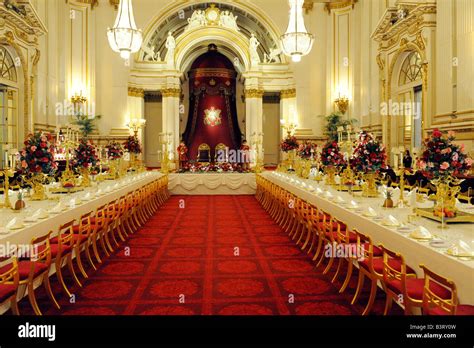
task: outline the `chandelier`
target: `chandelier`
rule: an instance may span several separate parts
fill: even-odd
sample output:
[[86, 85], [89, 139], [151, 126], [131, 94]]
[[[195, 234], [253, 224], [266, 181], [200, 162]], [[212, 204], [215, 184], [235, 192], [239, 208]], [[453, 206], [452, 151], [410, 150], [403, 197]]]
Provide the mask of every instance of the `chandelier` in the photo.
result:
[[113, 51], [118, 52], [123, 59], [128, 60], [130, 57], [131, 53], [137, 53], [142, 44], [142, 34], [141, 30], [138, 30], [135, 22], [133, 13], [132, 0], [120, 0], [117, 17], [113, 28], [108, 28], [107, 33], [109, 43]]
[[311, 51], [314, 41], [313, 35], [308, 33], [305, 27], [303, 15], [303, 8], [304, 0], [289, 0], [290, 6], [289, 24], [286, 33], [281, 38], [283, 51], [286, 55], [291, 57], [294, 62], [300, 62], [302, 57], [306, 55]]

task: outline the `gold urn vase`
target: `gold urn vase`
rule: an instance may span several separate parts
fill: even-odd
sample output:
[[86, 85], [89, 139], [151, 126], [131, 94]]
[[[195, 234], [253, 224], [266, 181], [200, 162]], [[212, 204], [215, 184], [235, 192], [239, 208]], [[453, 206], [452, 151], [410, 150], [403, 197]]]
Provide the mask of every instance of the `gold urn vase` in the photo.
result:
[[378, 197], [379, 194], [377, 190], [376, 179], [376, 173], [374, 172], [369, 172], [364, 175], [364, 178], [365, 182], [363, 185], [363, 196], [368, 197]]
[[336, 184], [335, 178], [336, 170], [334, 166], [327, 166], [324, 168], [324, 172], [326, 177], [326, 182], [325, 180], [326, 185], [328, 185], [335, 186]]

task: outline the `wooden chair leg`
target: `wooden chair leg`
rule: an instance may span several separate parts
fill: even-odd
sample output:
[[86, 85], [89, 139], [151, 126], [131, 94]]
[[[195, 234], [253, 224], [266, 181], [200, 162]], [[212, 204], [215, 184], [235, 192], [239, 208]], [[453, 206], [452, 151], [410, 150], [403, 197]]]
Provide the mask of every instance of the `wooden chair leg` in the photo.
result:
[[90, 250], [91, 244], [90, 242], [87, 242], [85, 246], [85, 250], [86, 256], [90, 265], [91, 265], [95, 272], [97, 269], [97, 268], [94, 263], [92, 259]]
[[370, 280], [372, 281], [371, 285], [370, 294], [369, 300], [362, 314], [364, 316], [369, 314], [372, 308], [376, 297], [377, 291], [377, 280], [375, 279]]
[[72, 254], [69, 254], [67, 261], [69, 271], [73, 278], [73, 279], [78, 286], [81, 287], [82, 287], [82, 284], [78, 278], [76, 274], [72, 260]]
[[33, 281], [30, 282], [29, 281], [27, 287], [28, 291], [28, 295], [29, 301], [36, 315], [41, 316], [42, 314], [42, 313], [39, 307], [36, 299], [34, 290]]
[[342, 269], [343, 259], [344, 258], [338, 258], [338, 265], [335, 273], [331, 281], [333, 284], [334, 282], [338, 277], [341, 269]]
[[46, 272], [43, 277], [43, 282], [45, 286], [46, 292], [49, 298], [54, 305], [57, 309], [60, 309], [60, 306], [57, 301], [51, 288], [50, 280], [48, 272]]
[[69, 298], [72, 296], [70, 292], [65, 283], [64, 278], [62, 273], [62, 269], [61, 267], [63, 259], [62, 258], [57, 262], [56, 263], [56, 275], [58, 279], [58, 280], [62, 287], [64, 291], [68, 297]]
[[76, 261], [78, 265], [78, 267], [80, 271], [84, 278], [89, 278], [83, 266], [81, 255], [81, 250], [79, 249], [83, 246], [79, 246], [77, 247], [76, 248]]
[[365, 276], [363, 272], [364, 271], [359, 270], [357, 287], [353, 298], [351, 302], [351, 306], [355, 304], [362, 289], [364, 284]]
[[20, 315], [18, 305], [17, 299], [17, 295], [15, 292], [15, 295], [11, 297], [10, 302], [10, 307], [13, 314], [17, 316]]
[[351, 277], [353, 272], [353, 263], [351, 259], [348, 260], [348, 267], [345, 280], [342, 286], [339, 291], [339, 293], [343, 293], [346, 289], [350, 282]]
[[385, 307], [383, 315], [385, 316], [390, 312], [392, 305], [393, 301], [392, 297], [388, 294], [386, 294], [386, 300]]

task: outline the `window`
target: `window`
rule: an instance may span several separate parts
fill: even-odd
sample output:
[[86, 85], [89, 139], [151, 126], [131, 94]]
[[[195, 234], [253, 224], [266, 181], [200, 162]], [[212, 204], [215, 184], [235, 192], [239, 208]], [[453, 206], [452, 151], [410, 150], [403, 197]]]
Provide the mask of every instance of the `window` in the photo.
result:
[[422, 64], [421, 57], [418, 52], [412, 51], [408, 56], [403, 63], [400, 74], [399, 83], [400, 86], [422, 79]]
[[7, 80], [14, 82], [17, 82], [17, 74], [14, 60], [10, 54], [4, 46], [0, 46], [0, 77]]

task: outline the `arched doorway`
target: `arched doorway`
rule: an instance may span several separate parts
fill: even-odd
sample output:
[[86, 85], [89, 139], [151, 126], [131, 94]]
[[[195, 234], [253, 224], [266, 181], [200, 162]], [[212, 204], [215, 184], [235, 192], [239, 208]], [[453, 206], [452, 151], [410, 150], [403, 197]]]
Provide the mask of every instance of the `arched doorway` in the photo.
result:
[[5, 162], [5, 152], [17, 148], [19, 139], [19, 107], [18, 103], [19, 99], [19, 90], [21, 75], [17, 68], [18, 62], [13, 58], [12, 49], [8, 46], [0, 46], [0, 137], [1, 159], [1, 167], [4, 168], [9, 164]]
[[[216, 161], [216, 153], [219, 146], [236, 150], [240, 148], [242, 134], [238, 123], [236, 101], [236, 79], [237, 73], [232, 62], [225, 56], [219, 52], [216, 45], [210, 44], [207, 52], [196, 59], [188, 73], [189, 81], [189, 114], [186, 129], [183, 135], [183, 139], [189, 148], [189, 156], [191, 160], [198, 159], [205, 162]], [[210, 153], [206, 154], [206, 150], [201, 155], [201, 149], [210, 149]]]
[[392, 103], [391, 114], [392, 118], [391, 125], [391, 138], [394, 140], [392, 145], [409, 149], [420, 148], [422, 140], [423, 101], [422, 99], [423, 93], [423, 73], [422, 58], [419, 52], [415, 50], [411, 50], [403, 53], [399, 56], [393, 72], [392, 80]]

